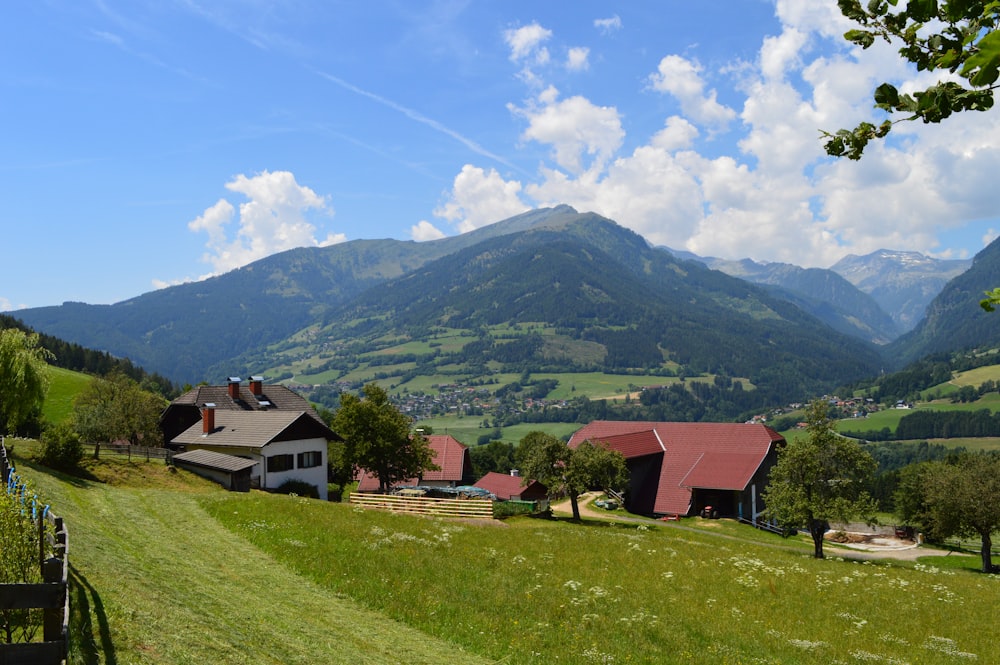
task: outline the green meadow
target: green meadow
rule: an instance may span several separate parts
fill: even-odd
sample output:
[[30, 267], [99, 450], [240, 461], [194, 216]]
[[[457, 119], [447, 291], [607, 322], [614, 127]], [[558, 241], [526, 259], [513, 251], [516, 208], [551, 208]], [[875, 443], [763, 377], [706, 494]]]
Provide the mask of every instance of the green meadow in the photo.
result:
[[777, 537], [724, 521], [631, 522], [617, 513], [610, 521], [522, 518], [503, 521], [462, 521], [389, 514], [288, 496], [228, 493], [183, 472], [167, 470], [162, 464], [109, 460], [89, 463], [85, 478], [61, 476], [23, 462], [20, 469], [70, 525], [72, 577], [72, 663], [554, 663], [922, 663], [997, 662], [1000, 652], [993, 628], [999, 578], [976, 573], [978, 558], [959, 555], [908, 562], [852, 561], [843, 549], [830, 549], [828, 560], [812, 560], [807, 542]]

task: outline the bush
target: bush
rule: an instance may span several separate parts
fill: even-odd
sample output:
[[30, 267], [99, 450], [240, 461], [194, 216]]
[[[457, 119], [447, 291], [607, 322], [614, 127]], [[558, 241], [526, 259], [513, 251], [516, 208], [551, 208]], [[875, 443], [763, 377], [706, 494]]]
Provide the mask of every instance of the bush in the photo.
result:
[[78, 435], [71, 425], [63, 423], [45, 429], [41, 437], [41, 448], [38, 459], [44, 465], [53, 468], [65, 470], [71, 470], [77, 468], [83, 456], [83, 448]]
[[287, 480], [280, 486], [274, 490], [276, 493], [294, 495], [319, 499], [319, 490], [317, 486], [300, 480]]

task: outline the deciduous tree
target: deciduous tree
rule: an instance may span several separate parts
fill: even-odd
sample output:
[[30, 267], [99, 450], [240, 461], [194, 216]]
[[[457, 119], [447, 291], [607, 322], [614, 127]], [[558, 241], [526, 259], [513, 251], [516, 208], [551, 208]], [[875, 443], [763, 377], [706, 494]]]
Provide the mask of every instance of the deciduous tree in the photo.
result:
[[127, 441], [132, 445], [142, 444], [148, 446], [162, 445], [162, 433], [159, 427], [159, 417], [168, 402], [159, 395], [143, 390], [138, 383], [121, 373], [114, 373], [104, 378], [94, 378], [77, 397], [74, 403], [74, 418], [75, 428], [83, 440], [98, 443], [102, 442]]
[[567, 495], [570, 499], [574, 519], [580, 520], [578, 500], [580, 494], [594, 487], [619, 490], [627, 486], [628, 472], [623, 455], [599, 443], [584, 441], [575, 449], [569, 448], [566, 443], [551, 435], [536, 431], [523, 437], [517, 449], [517, 458], [522, 477], [535, 480], [547, 486], [550, 495]]
[[874, 523], [877, 505], [865, 489], [871, 485], [876, 467], [875, 461], [859, 444], [836, 433], [834, 421], [830, 418], [826, 401], [818, 400], [810, 404], [807, 411], [807, 436], [790, 442], [778, 452], [778, 462], [770, 472], [768, 484], [763, 493], [766, 517], [785, 527], [805, 527], [813, 538], [815, 558], [823, 558], [823, 539], [831, 521], [847, 522], [857, 517], [868, 523]]
[[926, 123], [939, 123], [956, 112], [975, 110], [984, 111], [992, 108], [1000, 65], [1000, 34], [996, 31], [1000, 18], [1000, 3], [988, 0], [873, 0], [863, 4], [858, 0], [837, 0], [841, 12], [860, 26], [845, 33], [844, 38], [866, 49], [879, 40], [898, 45], [900, 56], [915, 65], [918, 71], [940, 72], [943, 79], [926, 88], [909, 94], [900, 92], [893, 84], [881, 83], [874, 92], [875, 107], [890, 114], [899, 113], [904, 116], [895, 120], [886, 119], [877, 126], [870, 122], [862, 122], [854, 130], [842, 129], [832, 134], [823, 132], [826, 139], [825, 148], [829, 155], [859, 159], [870, 140], [885, 137], [897, 120], [920, 120]]
[[982, 572], [994, 572], [991, 558], [992, 534], [1000, 528], [1000, 455], [985, 453], [964, 455], [954, 462], [931, 462], [907, 468], [901, 476], [900, 486], [895, 495], [897, 511], [904, 520], [919, 526], [933, 541], [953, 536], [980, 536]]
[[28, 424], [39, 419], [48, 384], [47, 375], [47, 360], [52, 356], [49, 352], [39, 346], [39, 336], [35, 334], [28, 334], [21, 330], [13, 328], [0, 330], [0, 424], [7, 432], [16, 433]]
[[427, 471], [440, 469], [434, 464], [433, 453], [425, 437], [418, 432], [412, 432], [410, 420], [391, 403], [385, 390], [374, 383], [368, 383], [362, 390], [363, 397], [343, 392], [340, 398], [340, 407], [334, 415], [331, 428], [346, 440], [344, 453], [352, 468], [366, 470], [378, 478], [381, 491], [386, 492], [397, 482], [420, 477]]

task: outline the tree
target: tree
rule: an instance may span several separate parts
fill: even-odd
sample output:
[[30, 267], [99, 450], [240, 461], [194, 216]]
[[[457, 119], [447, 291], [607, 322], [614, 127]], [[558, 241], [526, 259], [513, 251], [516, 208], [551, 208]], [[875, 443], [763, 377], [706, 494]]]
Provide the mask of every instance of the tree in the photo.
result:
[[39, 334], [29, 334], [14, 328], [0, 330], [0, 427], [11, 433], [17, 432], [27, 425], [39, 419], [48, 384], [47, 375], [47, 361], [51, 358], [51, 354], [39, 346]]
[[385, 390], [374, 383], [369, 383], [362, 388], [363, 398], [349, 393], [343, 393], [340, 398], [340, 406], [333, 418], [332, 429], [345, 439], [345, 455], [353, 469], [363, 469], [375, 475], [379, 481], [380, 491], [387, 492], [395, 483], [412, 478], [420, 478], [427, 471], [440, 469], [434, 464], [432, 451], [426, 438], [418, 432], [411, 432], [411, 421], [392, 405]]
[[126, 440], [131, 445], [141, 444], [148, 446], [162, 445], [162, 433], [159, 427], [159, 417], [168, 402], [160, 395], [143, 390], [136, 381], [120, 373], [113, 373], [104, 378], [94, 378], [76, 398], [74, 404], [74, 418], [75, 428], [83, 440], [96, 443]]
[[944, 462], [931, 462], [907, 468], [901, 476], [900, 486], [895, 495], [897, 511], [904, 520], [918, 525], [932, 540], [938, 541], [951, 536], [980, 536], [982, 572], [995, 572], [991, 559], [992, 533], [1000, 529], [1000, 457], [994, 453], [965, 454], [952, 463]]
[[869, 524], [874, 524], [877, 505], [865, 489], [872, 484], [876, 467], [874, 459], [859, 444], [836, 433], [834, 421], [829, 416], [827, 402], [817, 399], [806, 409], [807, 436], [790, 442], [778, 452], [778, 461], [770, 473], [768, 484], [763, 493], [766, 517], [785, 527], [806, 527], [814, 542], [814, 557], [823, 559], [823, 539], [831, 521], [846, 522], [858, 516]]
[[[956, 112], [992, 109], [1000, 64], [1000, 33], [995, 32], [1000, 19], [1000, 4], [989, 0], [911, 0], [899, 6], [898, 0], [871, 0], [864, 8], [859, 0], [837, 0], [841, 12], [862, 27], [845, 32], [846, 39], [866, 49], [880, 39], [891, 44], [900, 44], [899, 52], [902, 57], [917, 66], [918, 71], [947, 72], [964, 80], [960, 83], [954, 80], [941, 81], [912, 94], [902, 94], [890, 83], [881, 83], [874, 92], [875, 107], [892, 114], [897, 112], [906, 114], [901, 120], [921, 120], [925, 123], [939, 123]], [[833, 134], [822, 132], [826, 138], [825, 149], [829, 155], [859, 160], [870, 139], [886, 137], [895, 121], [886, 119], [879, 126], [863, 121], [854, 130], [842, 129]]]
[[571, 502], [573, 519], [580, 520], [578, 500], [579, 494], [592, 488], [622, 489], [628, 483], [628, 472], [623, 455], [599, 443], [584, 441], [574, 450], [561, 440], [543, 432], [536, 431], [528, 434], [521, 440], [516, 452], [522, 478], [535, 480], [547, 486], [550, 495], [568, 495]]

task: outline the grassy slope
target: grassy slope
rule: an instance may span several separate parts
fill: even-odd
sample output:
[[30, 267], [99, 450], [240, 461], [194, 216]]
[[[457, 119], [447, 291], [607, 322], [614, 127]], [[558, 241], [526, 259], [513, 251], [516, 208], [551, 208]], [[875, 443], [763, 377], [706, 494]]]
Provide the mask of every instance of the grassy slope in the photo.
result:
[[[162, 464], [113, 462], [113, 477], [134, 485], [138, 479], [162, 489], [146, 489], [56, 477], [19, 466], [69, 524], [71, 541], [73, 632], [71, 663], [349, 663], [353, 664], [479, 662], [454, 646], [396, 623], [300, 576], [242, 538], [226, 530], [205, 512], [198, 501], [223, 492], [185, 473], [165, 474]], [[294, 510], [297, 502], [286, 497], [267, 497]]]
[[981, 629], [992, 621], [998, 580], [962, 570], [812, 560], [798, 544], [755, 533], [753, 542], [734, 533], [714, 535], [676, 525], [576, 525], [563, 521], [518, 519], [501, 526], [429, 519], [354, 510], [348, 506], [261, 494], [226, 494], [183, 474], [166, 474], [158, 464], [116, 464], [106, 476], [119, 485], [61, 479], [35, 470], [26, 472], [70, 523], [75, 621], [90, 618], [92, 639], [75, 641], [73, 662], [201, 663], [474, 662], [481, 656], [504, 664], [565, 662], [818, 663], [862, 661], [952, 663], [978, 656], [978, 662], [995, 662], [1000, 655], [992, 631]]
[[50, 385], [43, 406], [42, 413], [45, 421], [53, 424], [61, 422], [71, 416], [73, 401], [76, 395], [84, 389], [93, 378], [89, 375], [61, 368], [50, 366], [49, 371]]

